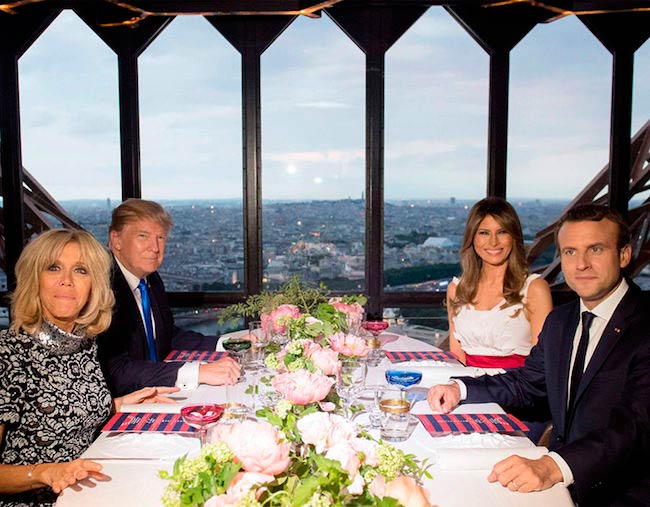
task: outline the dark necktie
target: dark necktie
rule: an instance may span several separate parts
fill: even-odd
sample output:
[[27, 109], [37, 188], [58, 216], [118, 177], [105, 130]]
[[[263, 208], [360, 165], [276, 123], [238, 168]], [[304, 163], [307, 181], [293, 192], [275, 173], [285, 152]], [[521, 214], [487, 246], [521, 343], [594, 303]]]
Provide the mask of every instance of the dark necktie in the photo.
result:
[[150, 360], [156, 363], [157, 359], [151, 315], [151, 305], [146, 282], [143, 278], [138, 285], [138, 289], [140, 290], [143, 314], [144, 318]]
[[586, 311], [582, 313], [582, 330], [575, 358], [571, 378], [569, 405], [568, 405], [570, 411], [573, 407], [577, 391], [582, 377], [585, 364], [585, 360], [586, 352], [589, 340], [589, 330], [592, 322], [595, 316], [593, 313]]

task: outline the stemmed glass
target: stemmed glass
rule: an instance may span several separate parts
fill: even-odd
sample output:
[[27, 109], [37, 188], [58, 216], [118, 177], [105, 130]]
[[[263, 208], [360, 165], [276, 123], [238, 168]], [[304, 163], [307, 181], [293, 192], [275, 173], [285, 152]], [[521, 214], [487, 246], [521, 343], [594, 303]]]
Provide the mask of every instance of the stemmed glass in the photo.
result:
[[421, 382], [422, 376], [422, 372], [416, 371], [389, 369], [385, 373], [385, 377], [388, 383], [394, 385], [398, 385], [401, 389], [403, 398], [406, 398], [406, 389]]
[[201, 447], [207, 443], [207, 430], [209, 426], [217, 422], [223, 414], [224, 410], [223, 406], [216, 404], [199, 404], [186, 406], [181, 408], [181, 415], [184, 422], [198, 431]]
[[365, 321], [362, 326], [373, 335], [376, 339], [384, 330], [388, 328], [389, 324], [382, 320], [380, 321]]
[[[225, 350], [231, 353], [237, 357], [239, 362], [241, 366], [243, 366], [242, 362], [243, 355], [251, 348], [252, 344], [251, 340], [244, 338], [231, 338], [223, 340], [223, 346]], [[239, 380], [245, 380], [245, 376], [242, 370], [242, 375]]]
[[336, 391], [342, 401], [345, 419], [351, 420], [350, 409], [352, 404], [364, 389], [367, 366], [365, 362], [355, 358], [356, 359], [345, 359], [341, 361], [342, 365], [337, 377], [336, 384]]

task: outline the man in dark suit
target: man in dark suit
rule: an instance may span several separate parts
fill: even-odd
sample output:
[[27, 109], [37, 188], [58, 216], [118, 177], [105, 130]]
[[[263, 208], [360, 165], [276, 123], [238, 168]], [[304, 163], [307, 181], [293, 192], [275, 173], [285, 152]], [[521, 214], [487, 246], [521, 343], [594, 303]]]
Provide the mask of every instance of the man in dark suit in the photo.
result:
[[207, 336], [175, 326], [162, 279], [157, 272], [164, 257], [167, 236], [173, 224], [171, 217], [158, 203], [137, 199], [128, 199], [114, 210], [109, 231], [109, 245], [114, 257], [112, 285], [116, 301], [110, 328], [98, 337], [99, 357], [113, 395], [121, 395], [146, 386], [162, 385], [184, 387], [193, 387], [200, 383], [216, 385], [236, 383], [239, 373], [239, 364], [231, 358], [224, 358], [212, 364], [184, 363], [164, 363], [164, 359], [172, 349], [193, 350], [215, 350], [217, 338]]
[[556, 240], [566, 283], [580, 296], [580, 300], [555, 308], [547, 318], [539, 339], [523, 367], [501, 375], [455, 379], [451, 384], [432, 387], [427, 396], [433, 410], [449, 412], [462, 400], [469, 402], [496, 401], [502, 405], [531, 406], [546, 399], [551, 410], [553, 425], [549, 454], [535, 461], [512, 456], [496, 464], [487, 479], [515, 491], [526, 492], [546, 489], [559, 482], [567, 485], [579, 506], [650, 506], [650, 305], [637, 286], [623, 278], [621, 271], [630, 263], [629, 229], [619, 214], [603, 206], [583, 205], [570, 210], [561, 219], [556, 230]]

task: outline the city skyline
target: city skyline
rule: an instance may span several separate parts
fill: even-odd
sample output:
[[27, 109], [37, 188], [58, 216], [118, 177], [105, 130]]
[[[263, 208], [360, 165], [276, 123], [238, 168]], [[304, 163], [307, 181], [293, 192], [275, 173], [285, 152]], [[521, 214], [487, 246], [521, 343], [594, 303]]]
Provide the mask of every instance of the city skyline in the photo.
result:
[[[458, 199], [476, 200], [484, 195], [486, 188], [488, 56], [441, 7], [431, 7], [386, 54], [385, 196], [387, 200]], [[264, 200], [334, 200], [360, 197], [365, 187], [365, 71], [363, 54], [326, 15], [319, 19], [297, 18], [262, 56], [262, 187]], [[241, 199], [241, 75], [239, 54], [202, 18], [182, 17], [175, 19], [139, 58], [142, 150], [142, 195], [152, 199]], [[609, 100], [611, 92], [611, 56], [574, 16], [538, 26], [511, 53], [508, 197], [512, 199], [557, 198], [569, 201], [607, 163], [609, 147]], [[57, 200], [121, 197], [116, 56], [70, 11], [64, 11], [20, 60], [23, 164]], [[647, 41], [635, 56], [633, 133], [650, 117], [650, 45]]]

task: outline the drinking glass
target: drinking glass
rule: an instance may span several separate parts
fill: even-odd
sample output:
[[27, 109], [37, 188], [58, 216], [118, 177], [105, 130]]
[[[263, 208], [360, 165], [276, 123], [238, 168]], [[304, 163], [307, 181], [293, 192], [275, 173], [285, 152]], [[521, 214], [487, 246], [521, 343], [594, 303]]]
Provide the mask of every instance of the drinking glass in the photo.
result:
[[370, 332], [373, 336], [373, 337], [377, 338], [384, 330], [388, 328], [389, 324], [382, 320], [377, 321], [363, 321], [363, 328]]
[[336, 386], [336, 391], [340, 398], [342, 403], [345, 417], [350, 421], [350, 408], [353, 402], [363, 390], [365, 383], [365, 379], [367, 368], [366, 362], [356, 359], [345, 359], [341, 361], [342, 365], [337, 377]]
[[252, 344], [251, 340], [243, 338], [229, 338], [224, 340], [223, 341], [223, 346], [225, 350], [232, 354], [236, 356], [239, 362], [242, 367], [242, 375], [239, 380], [241, 381], [245, 380], [245, 373], [243, 369], [243, 355], [251, 348]]
[[418, 384], [422, 378], [422, 372], [417, 371], [390, 369], [385, 372], [385, 377], [387, 382], [392, 385], [396, 385], [400, 387], [402, 392], [402, 397], [406, 398], [406, 389], [411, 386]]
[[207, 442], [207, 430], [210, 425], [214, 424], [222, 417], [224, 410], [223, 405], [213, 404], [198, 404], [194, 405], [189, 405], [181, 408], [181, 416], [185, 423], [197, 430], [202, 448]]

